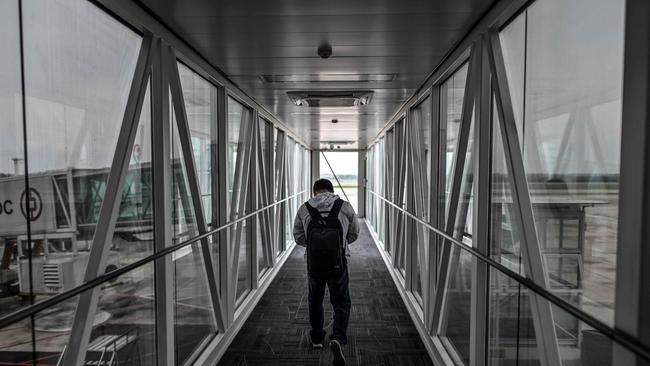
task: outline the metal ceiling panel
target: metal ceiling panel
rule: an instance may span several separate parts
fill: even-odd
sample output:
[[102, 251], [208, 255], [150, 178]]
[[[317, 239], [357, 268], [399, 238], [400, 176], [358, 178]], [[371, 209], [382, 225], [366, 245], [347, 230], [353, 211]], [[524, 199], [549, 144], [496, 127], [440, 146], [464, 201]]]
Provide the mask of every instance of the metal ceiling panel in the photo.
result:
[[[132, 0], [151, 11], [224, 73], [249, 95], [277, 115], [299, 136], [312, 144], [312, 148], [322, 148], [321, 142], [339, 142], [342, 149], [363, 148], [424, 81], [426, 77], [489, 7], [496, 0], [419, 0], [411, 1], [381, 0], [331, 0], [327, 1], [277, 0], [272, 1], [248, 0], [233, 2], [206, 0]], [[295, 106], [287, 96], [287, 92], [310, 90], [374, 90], [373, 102], [366, 106], [333, 108], [307, 108]], [[370, 81], [364, 79], [336, 81], [305, 76], [326, 74], [395, 75], [392, 80]], [[332, 58], [320, 59], [316, 52], [321, 43], [329, 43], [333, 49]], [[279, 75], [288, 80], [303, 80], [299, 82], [264, 82], [262, 75]], [[337, 118], [340, 123], [332, 124], [331, 118]]]

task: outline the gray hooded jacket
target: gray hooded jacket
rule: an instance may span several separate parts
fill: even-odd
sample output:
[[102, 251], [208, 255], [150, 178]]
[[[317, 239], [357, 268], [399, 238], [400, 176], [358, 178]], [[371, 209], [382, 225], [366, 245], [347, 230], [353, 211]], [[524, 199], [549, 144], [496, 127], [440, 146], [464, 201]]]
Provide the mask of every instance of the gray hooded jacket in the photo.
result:
[[[350, 203], [345, 201], [341, 208], [338, 218], [341, 223], [343, 231], [346, 235], [344, 244], [347, 257], [351, 256], [347, 245], [357, 240], [359, 233], [359, 225], [356, 214]], [[296, 243], [306, 248], [306, 231], [311, 220], [311, 216], [303, 203], [299, 209], [294, 220], [293, 235]], [[334, 203], [339, 196], [329, 192], [325, 192], [317, 195], [308, 200], [309, 204], [321, 212], [325, 218], [330, 213], [322, 213], [330, 211]]]

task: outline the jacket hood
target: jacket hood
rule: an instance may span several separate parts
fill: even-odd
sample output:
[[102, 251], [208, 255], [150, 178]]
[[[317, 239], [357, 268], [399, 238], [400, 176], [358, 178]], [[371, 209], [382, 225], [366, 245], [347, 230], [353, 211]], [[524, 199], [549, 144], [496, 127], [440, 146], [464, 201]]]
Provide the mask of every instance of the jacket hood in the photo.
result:
[[325, 192], [317, 195], [309, 199], [309, 204], [313, 207], [321, 211], [325, 211], [329, 209], [339, 197], [338, 195], [329, 192]]

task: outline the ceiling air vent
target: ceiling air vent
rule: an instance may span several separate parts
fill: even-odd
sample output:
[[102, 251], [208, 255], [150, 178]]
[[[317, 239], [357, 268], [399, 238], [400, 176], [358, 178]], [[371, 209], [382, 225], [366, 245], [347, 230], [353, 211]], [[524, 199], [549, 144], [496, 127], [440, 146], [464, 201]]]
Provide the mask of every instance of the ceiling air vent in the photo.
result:
[[374, 91], [293, 91], [287, 93], [292, 102], [297, 106], [316, 107], [350, 107], [366, 105], [370, 103]]

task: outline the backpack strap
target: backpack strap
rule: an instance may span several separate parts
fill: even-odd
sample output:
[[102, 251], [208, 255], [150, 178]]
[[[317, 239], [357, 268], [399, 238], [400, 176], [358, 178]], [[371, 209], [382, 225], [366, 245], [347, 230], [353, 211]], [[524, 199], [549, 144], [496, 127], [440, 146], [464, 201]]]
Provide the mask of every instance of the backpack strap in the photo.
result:
[[329, 213], [328, 218], [338, 218], [340, 211], [344, 202], [342, 199], [338, 198], [333, 205], [332, 208]]
[[308, 203], [309, 202], [305, 202], [305, 204], [304, 204], [308, 211], [313, 221], [322, 220], [322, 216], [321, 216], [319, 211]]

